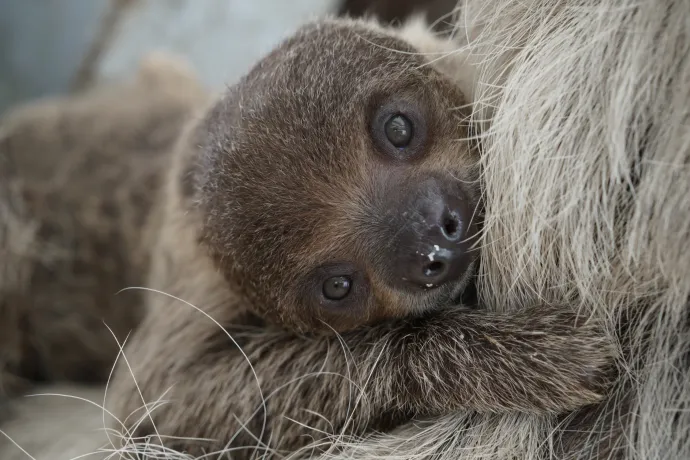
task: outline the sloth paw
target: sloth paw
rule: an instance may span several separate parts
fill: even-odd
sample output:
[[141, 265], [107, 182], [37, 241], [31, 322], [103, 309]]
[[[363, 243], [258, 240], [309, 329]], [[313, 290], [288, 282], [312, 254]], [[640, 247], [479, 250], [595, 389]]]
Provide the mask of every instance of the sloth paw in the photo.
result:
[[616, 349], [603, 328], [592, 322], [577, 326], [578, 319], [571, 314], [554, 315], [553, 331], [547, 331], [535, 346], [528, 358], [543, 376], [543, 383], [552, 390], [543, 392], [545, 406], [556, 413], [575, 409], [602, 401], [615, 378], [615, 369]]

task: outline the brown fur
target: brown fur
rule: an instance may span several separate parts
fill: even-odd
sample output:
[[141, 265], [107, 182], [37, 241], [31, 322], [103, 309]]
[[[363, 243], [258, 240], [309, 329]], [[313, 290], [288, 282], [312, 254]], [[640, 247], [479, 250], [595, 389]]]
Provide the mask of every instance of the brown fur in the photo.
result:
[[[122, 87], [99, 89], [79, 96], [37, 102], [8, 113], [1, 121], [0, 146], [1, 174], [5, 176], [0, 184], [0, 346], [0, 393], [12, 393], [12, 383], [24, 380], [50, 380], [103, 381], [110, 372], [118, 347], [108, 328], [122, 341], [135, 326], [143, 314], [140, 292], [126, 292], [116, 295], [120, 289], [140, 281], [148, 266], [148, 251], [142, 250], [141, 232], [148, 215], [170, 147], [190, 110], [204, 94], [194, 80], [169, 67], [158, 68], [153, 58], [142, 71], [137, 82]], [[99, 116], [105, 108], [109, 116]]]
[[32, 240], [33, 227], [24, 219], [22, 201], [17, 199], [16, 194], [9, 179], [14, 175], [13, 164], [5, 156], [0, 156], [0, 317], [2, 321], [0, 329], [0, 421], [3, 417], [7, 402], [4, 395], [17, 392], [22, 387], [22, 380], [15, 371], [21, 366], [23, 343], [21, 331], [22, 325], [21, 315], [22, 307], [13, 300], [17, 292], [21, 292], [28, 286], [27, 265], [24, 260], [24, 256], [28, 249], [28, 243]]
[[[195, 96], [171, 107], [146, 99], [156, 110], [149, 119], [152, 127], [165, 126], [159, 144], [123, 145], [118, 142], [141, 140], [123, 113], [123, 127], [111, 149], [100, 149], [95, 161], [112, 164], [120, 179], [108, 187], [85, 166], [67, 177], [75, 195], [63, 194], [51, 209], [73, 209], [81, 243], [100, 242], [102, 224], [111, 243], [105, 257], [89, 247], [84, 252], [91, 264], [114, 268], [106, 282], [84, 279], [93, 292], [75, 311], [88, 311], [88, 301], [101, 307], [100, 316], [136, 305], [136, 298], [118, 306], [102, 294], [139, 283], [152, 253], [149, 285], [201, 308], [201, 313], [162, 294], [146, 294], [149, 314], [126, 349], [133, 375], [144, 395], [141, 401], [127, 368], [122, 362], [114, 383], [114, 412], [124, 419], [145, 403], [161, 397], [172, 400], [138, 425], [135, 434], [213, 438], [217, 442], [167, 440], [163, 443], [193, 450], [257, 445], [256, 438], [276, 449], [294, 450], [331, 433], [362, 433], [391, 427], [410, 418], [441, 414], [460, 409], [487, 411], [559, 412], [597, 401], [605, 387], [611, 352], [595, 324], [578, 325], [574, 310], [540, 305], [507, 316], [453, 308], [435, 309], [411, 318], [408, 298], [377, 284], [378, 299], [356, 317], [324, 317], [302, 309], [294, 281], [314, 262], [309, 258], [338, 250], [342, 229], [337, 218], [352, 219], [353, 203], [367, 202], [361, 179], [370, 168], [359, 127], [375, 91], [394, 94], [404, 87], [435, 114], [435, 156], [417, 168], [453, 172], [460, 180], [477, 182], [470, 145], [456, 140], [468, 137], [465, 122], [446, 115], [466, 102], [443, 73], [425, 64], [422, 58], [385, 48], [413, 50], [390, 34], [364, 23], [340, 22], [307, 27], [261, 63], [251, 74], [181, 136], [159, 204], [150, 192], [141, 203], [131, 197], [135, 190], [150, 185], [153, 193], [169, 158], [165, 153], [182, 121], [202, 97]], [[9, 154], [44, 150], [20, 135], [26, 122], [17, 114], [8, 125]], [[321, 328], [321, 320], [346, 332], [343, 336], [306, 336], [276, 328], [273, 322], [301, 332]], [[43, 199], [38, 181], [27, 189], [39, 194], [29, 211], [42, 226], [56, 217], [39, 205]], [[352, 232], [345, 247], [354, 254], [377, 251], [366, 246], [365, 235]], [[70, 111], [69, 104], [61, 120], [76, 119], [75, 130], [91, 119]], [[60, 146], [84, 162], [89, 157], [77, 142], [74, 147]], [[17, 175], [41, 179], [39, 163]], [[123, 210], [146, 216], [154, 205], [148, 220], [121, 218]], [[135, 312], [131, 322], [113, 330], [120, 337], [137, 320]], [[112, 341], [97, 357], [113, 358]], [[292, 233], [278, 233], [267, 215]], [[110, 137], [107, 130], [94, 134], [99, 144]], [[339, 211], [323, 219], [314, 209]], [[95, 205], [82, 198], [92, 193], [97, 197]], [[50, 357], [50, 366], [65, 367], [56, 358]], [[98, 108], [108, 105], [89, 95]], [[267, 119], [262, 109], [279, 116]], [[77, 287], [64, 284], [74, 296]], [[234, 342], [209, 317], [232, 335]], [[110, 196], [124, 198], [109, 204]], [[108, 253], [116, 263], [108, 266]], [[45, 290], [55, 298], [63, 294]], [[365, 396], [356, 404], [360, 389]], [[369, 326], [350, 331], [364, 322]]]

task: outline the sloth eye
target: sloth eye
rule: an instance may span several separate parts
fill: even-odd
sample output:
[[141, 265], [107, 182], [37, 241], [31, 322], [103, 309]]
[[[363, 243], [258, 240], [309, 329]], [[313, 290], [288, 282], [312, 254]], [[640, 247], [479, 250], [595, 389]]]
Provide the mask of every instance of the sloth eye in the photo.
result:
[[364, 315], [364, 310], [371, 303], [370, 294], [370, 284], [365, 272], [357, 264], [347, 261], [330, 261], [322, 265], [315, 267], [300, 284], [303, 288], [305, 297], [311, 300], [311, 304], [316, 308], [323, 309], [324, 314], [330, 315], [334, 314], [339, 317]]
[[391, 144], [397, 148], [404, 148], [408, 146], [412, 140], [413, 132], [412, 124], [409, 119], [402, 115], [398, 114], [392, 116], [385, 122], [384, 129], [387, 138]]
[[323, 294], [327, 299], [335, 301], [342, 300], [349, 295], [352, 285], [352, 281], [350, 277], [346, 276], [335, 276], [327, 279], [323, 285]]
[[375, 98], [376, 103], [368, 121], [368, 126], [375, 153], [379, 155], [379, 159], [386, 161], [392, 161], [398, 164], [413, 163], [422, 158], [428, 152], [431, 145], [427, 140], [429, 127], [428, 123], [429, 115], [421, 103], [401, 97], [391, 97], [391, 99], [382, 102]]

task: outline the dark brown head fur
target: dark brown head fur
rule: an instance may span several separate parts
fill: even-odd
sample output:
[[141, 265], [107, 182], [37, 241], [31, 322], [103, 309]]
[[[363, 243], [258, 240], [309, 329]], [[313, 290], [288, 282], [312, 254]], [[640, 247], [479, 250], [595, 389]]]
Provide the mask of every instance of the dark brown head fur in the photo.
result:
[[[420, 216], [419, 202], [434, 194], [452, 196], [464, 212], [463, 232], [467, 240], [477, 231], [473, 219], [478, 200], [476, 153], [469, 147], [464, 113], [458, 109], [465, 104], [463, 93], [404, 41], [364, 23], [339, 21], [308, 25], [257, 64], [210, 112], [201, 128], [205, 134], [197, 173], [198, 199], [204, 214], [203, 237], [228, 280], [241, 291], [261, 314], [301, 331], [333, 327], [341, 331], [384, 318], [404, 316], [450, 302], [466, 284], [473, 263], [470, 255], [453, 280], [436, 289], [411, 289], [399, 267], [410, 265], [409, 257], [434, 258], [433, 248], [406, 241], [404, 232], [415, 233], [428, 216]], [[388, 116], [403, 113], [413, 122], [414, 138], [404, 152], [385, 141], [382, 126]], [[324, 280], [342, 273], [349, 275], [353, 290], [345, 301], [331, 302], [320, 293]], [[469, 242], [460, 250], [469, 254]]]

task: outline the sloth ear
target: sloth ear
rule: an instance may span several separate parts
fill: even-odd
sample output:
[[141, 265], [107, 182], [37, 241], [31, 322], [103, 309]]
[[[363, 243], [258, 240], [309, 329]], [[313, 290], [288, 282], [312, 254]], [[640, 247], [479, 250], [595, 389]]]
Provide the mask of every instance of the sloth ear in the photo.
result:
[[187, 126], [179, 138], [172, 156], [171, 160], [174, 164], [173, 188], [175, 189], [175, 196], [178, 196], [185, 207], [189, 208], [198, 202], [201, 188], [203, 169], [203, 150], [205, 141], [204, 136], [205, 128], [203, 123], [195, 122], [194, 124]]
[[180, 195], [183, 201], [190, 204], [196, 201], [198, 196], [200, 167], [197, 154], [193, 156], [189, 156], [183, 159], [184, 164], [182, 166], [179, 171], [178, 183]]
[[200, 116], [194, 117], [194, 121], [189, 123], [182, 132], [175, 146], [172, 160], [175, 164], [175, 176], [173, 186], [176, 190], [176, 194], [188, 208], [198, 203], [205, 178], [204, 175], [211, 166], [209, 156], [209, 151], [214, 149], [214, 146], [228, 144], [231, 130], [227, 129], [233, 125], [238, 116], [238, 105], [237, 101], [238, 93], [237, 84], [229, 89], [224, 97], [204, 109]]

